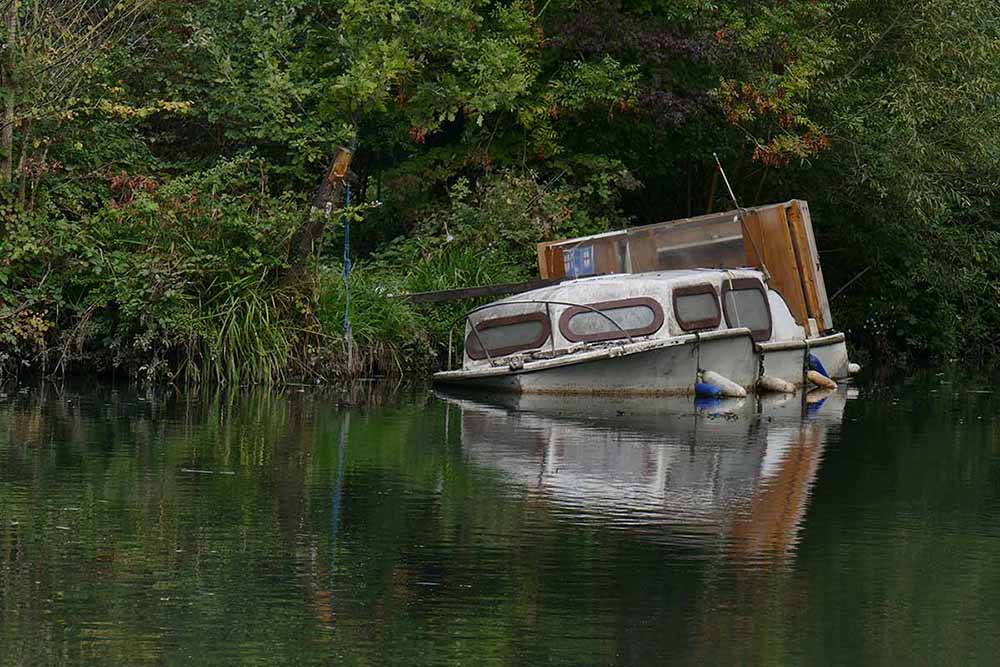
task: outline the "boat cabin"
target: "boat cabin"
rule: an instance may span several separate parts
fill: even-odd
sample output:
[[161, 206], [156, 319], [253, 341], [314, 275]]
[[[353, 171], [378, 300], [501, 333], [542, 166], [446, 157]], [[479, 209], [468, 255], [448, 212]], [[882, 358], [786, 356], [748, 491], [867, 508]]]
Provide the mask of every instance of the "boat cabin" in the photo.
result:
[[766, 286], [759, 270], [684, 269], [649, 273], [600, 276], [577, 279], [503, 299], [473, 311], [466, 320], [464, 368], [487, 367], [505, 356], [520, 355], [535, 358], [545, 358], [585, 348], [670, 338], [690, 334], [748, 328], [755, 342], [769, 342], [802, 339], [806, 332], [795, 321], [782, 295]]
[[701, 394], [716, 392], [738, 397], [756, 389], [788, 393], [808, 384], [828, 389], [858, 369], [849, 363], [843, 334], [834, 331], [806, 202], [793, 202], [699, 217], [538, 245], [540, 277], [556, 282], [473, 309], [465, 318], [463, 368], [435, 373], [435, 382], [527, 393]]

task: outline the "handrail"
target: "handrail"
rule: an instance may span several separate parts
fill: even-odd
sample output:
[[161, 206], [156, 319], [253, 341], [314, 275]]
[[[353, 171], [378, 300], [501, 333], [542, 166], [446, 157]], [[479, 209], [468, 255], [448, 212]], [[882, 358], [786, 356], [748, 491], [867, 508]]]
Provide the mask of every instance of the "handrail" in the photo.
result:
[[[491, 366], [493, 365], [493, 359], [481, 338], [475, 322], [470, 318], [471, 312], [465, 315], [465, 317], [471, 326], [473, 332], [477, 341]], [[550, 336], [551, 334], [551, 327], [550, 329]]]
[[551, 300], [509, 300], [487, 304], [474, 308], [453, 321], [449, 328], [449, 333], [461, 319], [469, 322], [476, 339], [490, 364], [493, 365], [493, 360], [481, 338], [476, 324], [472, 321], [471, 316], [487, 309], [511, 305], [545, 305], [550, 327], [550, 335], [554, 342], [554, 329], [549, 305], [556, 305], [581, 308], [587, 311], [596, 313], [608, 321], [627, 339], [629, 344], [635, 343], [633, 337], [612, 318], [602, 311], [589, 305], [570, 302]]

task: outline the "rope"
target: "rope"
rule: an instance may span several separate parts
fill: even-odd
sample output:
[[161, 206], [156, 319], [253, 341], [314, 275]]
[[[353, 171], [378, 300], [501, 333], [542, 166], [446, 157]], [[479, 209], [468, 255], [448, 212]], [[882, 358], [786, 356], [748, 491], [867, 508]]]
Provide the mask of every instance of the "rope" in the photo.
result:
[[351, 202], [351, 191], [349, 183], [346, 187], [346, 200], [344, 218], [344, 230], [345, 228], [343, 259], [343, 279], [345, 291], [344, 331], [346, 336], [350, 336], [351, 332], [350, 311], [350, 287], [349, 280], [352, 266], [350, 256], [350, 220], [349, 209]]

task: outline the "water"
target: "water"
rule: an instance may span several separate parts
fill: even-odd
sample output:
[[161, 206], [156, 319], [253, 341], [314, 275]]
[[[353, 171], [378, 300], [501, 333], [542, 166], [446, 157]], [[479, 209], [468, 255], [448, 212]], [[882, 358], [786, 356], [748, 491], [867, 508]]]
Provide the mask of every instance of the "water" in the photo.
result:
[[992, 662], [1000, 650], [1000, 399], [931, 376], [891, 391], [846, 389], [806, 407], [798, 400], [691, 405], [690, 401], [453, 397], [364, 386], [349, 394], [306, 391], [195, 394], [38, 386], [0, 394], [0, 664], [98, 663], [549, 664]]

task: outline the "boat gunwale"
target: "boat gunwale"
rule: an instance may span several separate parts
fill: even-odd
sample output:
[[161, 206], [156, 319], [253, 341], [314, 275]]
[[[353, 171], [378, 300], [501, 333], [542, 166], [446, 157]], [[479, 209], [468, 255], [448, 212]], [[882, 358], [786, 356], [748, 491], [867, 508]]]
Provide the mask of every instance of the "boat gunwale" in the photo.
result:
[[847, 341], [844, 332], [836, 332], [815, 338], [808, 338], [762, 342], [756, 344], [759, 352], [763, 353], [824, 347]]
[[588, 362], [642, 353], [655, 350], [709, 341], [746, 337], [752, 339], [752, 333], [749, 328], [742, 327], [715, 331], [687, 334], [682, 336], [603, 346], [599, 348], [590, 347], [574, 352], [569, 352], [558, 357], [541, 359], [525, 359], [522, 354], [493, 360], [494, 366], [489, 368], [461, 369], [437, 372], [433, 376], [434, 381], [467, 380], [526, 374]]
[[[582, 363], [624, 356], [700, 342], [745, 337], [752, 338], [752, 333], [747, 327], [689, 334], [668, 338], [602, 346], [598, 348], [591, 347], [552, 358], [530, 360], [521, 355], [515, 355], [493, 360], [496, 365], [490, 368], [462, 369], [436, 372], [432, 377], [436, 381], [469, 380], [526, 374]], [[827, 347], [845, 342], [846, 336], [841, 331], [821, 337], [764, 343], [754, 343], [754, 351], [760, 354]], [[520, 362], [520, 367], [511, 367]]]

